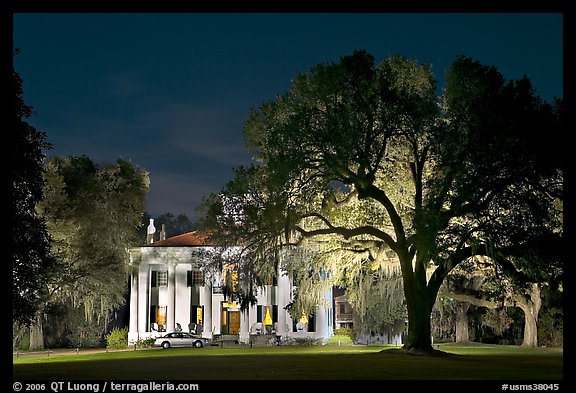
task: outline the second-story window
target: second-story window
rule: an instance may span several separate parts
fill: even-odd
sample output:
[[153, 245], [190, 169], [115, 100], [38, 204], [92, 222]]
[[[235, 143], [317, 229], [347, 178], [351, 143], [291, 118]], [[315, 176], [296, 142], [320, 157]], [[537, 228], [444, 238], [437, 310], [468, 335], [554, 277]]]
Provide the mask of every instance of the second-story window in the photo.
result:
[[157, 276], [157, 283], [158, 287], [167, 287], [168, 279], [168, 272], [166, 271], [158, 271]]
[[202, 286], [204, 285], [203, 280], [203, 272], [199, 270], [191, 270], [187, 272], [187, 285], [188, 287], [195, 286]]

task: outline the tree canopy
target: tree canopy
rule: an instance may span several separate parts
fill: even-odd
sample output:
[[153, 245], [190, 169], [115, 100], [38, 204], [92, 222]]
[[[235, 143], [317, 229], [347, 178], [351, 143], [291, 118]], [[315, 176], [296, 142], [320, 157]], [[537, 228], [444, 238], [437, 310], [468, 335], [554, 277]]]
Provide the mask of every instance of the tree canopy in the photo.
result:
[[[70, 313], [81, 309], [85, 321], [100, 331], [104, 330], [112, 312], [124, 304], [127, 278], [127, 248], [138, 242], [138, 230], [144, 210], [144, 199], [149, 186], [148, 174], [133, 163], [120, 159], [116, 163], [101, 167], [85, 156], [55, 157], [46, 163], [46, 185], [43, 199], [39, 205], [39, 211], [46, 220], [48, 229], [53, 239], [53, 252], [59, 258], [58, 275], [49, 283], [50, 295], [47, 305], [60, 311]], [[64, 330], [83, 329], [81, 319], [76, 326], [64, 326]]]
[[[349, 260], [375, 270], [401, 271], [409, 323], [408, 338], [404, 348], [431, 351], [430, 316], [440, 286], [450, 271], [467, 258], [512, 246], [557, 215], [557, 202], [562, 193], [562, 166], [556, 150], [560, 147], [563, 129], [560, 100], [550, 105], [536, 95], [528, 78], [508, 82], [495, 68], [466, 57], [458, 57], [447, 71], [444, 91], [437, 97], [435, 79], [429, 66], [402, 56], [392, 56], [377, 64], [373, 56], [365, 51], [357, 51], [337, 62], [318, 64], [309, 71], [295, 76], [287, 92], [251, 111], [245, 125], [246, 143], [255, 160], [251, 166], [238, 168], [235, 177], [221, 192], [206, 199], [204, 224], [230, 244], [240, 244], [259, 275], [273, 269], [278, 263], [278, 249], [284, 246], [306, 246], [319, 251], [306, 262], [309, 269], [320, 269], [337, 277], [351, 272]], [[360, 276], [371, 270], [365, 268], [356, 270]]]

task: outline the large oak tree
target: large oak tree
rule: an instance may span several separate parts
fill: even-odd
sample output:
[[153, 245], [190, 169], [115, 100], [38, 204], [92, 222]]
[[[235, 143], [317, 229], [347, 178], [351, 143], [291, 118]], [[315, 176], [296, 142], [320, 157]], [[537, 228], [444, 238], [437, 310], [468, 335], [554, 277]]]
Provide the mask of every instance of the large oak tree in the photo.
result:
[[[555, 150], [560, 140], [562, 128], [556, 105], [545, 103], [535, 93], [528, 78], [507, 82], [496, 68], [483, 65], [466, 57], [458, 57], [447, 71], [444, 91], [439, 96], [431, 67], [401, 56], [391, 56], [377, 65], [373, 56], [364, 51], [357, 51], [337, 62], [318, 64], [309, 71], [296, 76], [287, 92], [251, 111], [245, 125], [246, 143], [254, 158], [254, 164], [247, 168], [238, 168], [234, 179], [217, 195], [212, 195], [203, 203], [207, 214], [203, 223], [228, 242], [244, 246], [245, 259], [258, 274], [273, 270], [278, 262], [278, 248], [289, 245], [310, 246], [314, 239], [316, 251], [326, 243], [339, 244], [348, 255], [363, 255], [362, 260], [374, 264], [390, 258], [391, 252], [401, 272], [409, 323], [405, 349], [432, 352], [430, 315], [440, 287], [449, 272], [461, 262], [474, 255], [491, 253], [499, 247], [511, 246], [504, 241], [520, 235], [541, 222], [539, 216], [551, 214], [554, 199], [562, 192], [561, 164]], [[311, 269], [323, 259], [311, 256], [300, 269]], [[336, 262], [321, 268], [334, 274], [343, 258], [331, 259]], [[354, 215], [351, 205], [364, 213]]]
[[53, 240], [52, 251], [58, 258], [58, 273], [48, 284], [49, 295], [43, 310], [51, 327], [50, 339], [56, 344], [65, 344], [78, 346], [95, 344], [87, 341], [96, 339], [96, 344], [116, 311], [124, 304], [126, 292], [128, 247], [139, 243], [138, 232], [144, 210], [144, 200], [149, 187], [148, 172], [131, 162], [119, 159], [113, 164], [98, 167], [88, 156], [53, 157], [45, 165], [45, 180], [44, 196], [37, 208], [47, 223], [47, 228]]

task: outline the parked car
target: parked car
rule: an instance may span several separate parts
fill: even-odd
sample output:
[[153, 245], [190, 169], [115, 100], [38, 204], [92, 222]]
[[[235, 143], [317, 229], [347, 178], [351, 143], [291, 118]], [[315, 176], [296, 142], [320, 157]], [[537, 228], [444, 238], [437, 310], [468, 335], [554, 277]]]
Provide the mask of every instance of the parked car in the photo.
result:
[[154, 345], [166, 349], [173, 347], [190, 347], [201, 348], [206, 345], [210, 345], [211, 341], [210, 339], [198, 336], [185, 332], [172, 332], [164, 335], [155, 339]]

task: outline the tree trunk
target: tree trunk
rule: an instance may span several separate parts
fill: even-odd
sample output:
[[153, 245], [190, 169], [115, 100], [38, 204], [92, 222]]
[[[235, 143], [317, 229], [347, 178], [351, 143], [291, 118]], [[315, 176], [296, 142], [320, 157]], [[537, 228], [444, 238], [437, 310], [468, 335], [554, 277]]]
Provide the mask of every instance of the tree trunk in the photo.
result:
[[530, 289], [529, 298], [521, 294], [514, 293], [514, 299], [517, 306], [524, 312], [524, 334], [522, 346], [533, 347], [538, 347], [538, 332], [537, 327], [538, 317], [541, 306], [540, 286], [536, 283], [530, 284]]
[[41, 313], [37, 313], [35, 318], [30, 327], [30, 343], [29, 350], [35, 350], [44, 349], [43, 323], [43, 317]]
[[466, 343], [470, 341], [469, 328], [469, 323], [467, 314], [470, 304], [468, 303], [459, 303], [457, 308], [456, 315], [456, 327], [455, 331], [456, 335], [455, 342], [460, 343]]
[[530, 286], [530, 291], [528, 297], [523, 294], [515, 292], [512, 294], [513, 302], [506, 301], [503, 305], [490, 300], [481, 299], [475, 298], [469, 295], [450, 293], [447, 295], [452, 299], [482, 307], [493, 309], [497, 309], [503, 306], [514, 306], [518, 307], [523, 311], [525, 320], [522, 346], [534, 347], [538, 347], [538, 333], [537, 329], [538, 317], [541, 306], [541, 300], [540, 285], [533, 282]]
[[424, 304], [426, 302], [420, 302], [421, 299], [415, 299], [411, 302], [407, 302], [408, 308], [408, 332], [407, 339], [403, 347], [408, 350], [414, 350], [428, 352], [433, 351], [431, 336], [431, 313]]
[[[403, 346], [404, 349], [409, 350], [425, 352], [433, 352], [431, 332], [431, 321], [432, 305], [434, 305], [436, 292], [432, 300], [427, 287], [426, 276], [424, 271], [418, 269], [418, 267], [413, 271], [411, 267], [412, 263], [401, 257], [404, 289], [408, 314], [408, 332], [406, 341]], [[420, 265], [417, 260], [416, 265]]]

